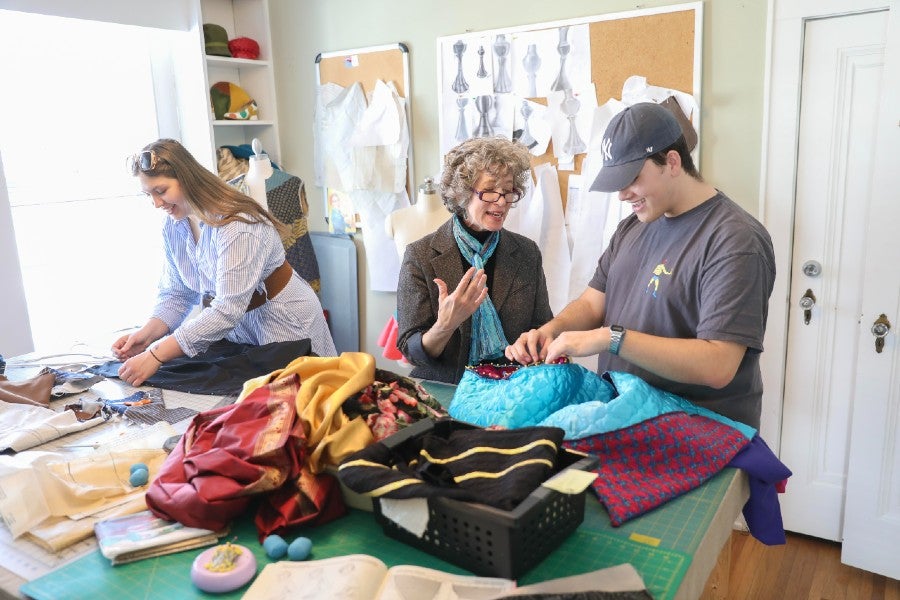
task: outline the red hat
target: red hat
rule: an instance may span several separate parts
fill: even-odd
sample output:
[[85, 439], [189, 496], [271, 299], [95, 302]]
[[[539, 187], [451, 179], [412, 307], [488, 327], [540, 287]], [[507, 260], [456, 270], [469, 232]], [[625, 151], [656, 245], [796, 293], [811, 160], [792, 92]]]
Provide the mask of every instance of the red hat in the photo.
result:
[[251, 38], [245, 37], [241, 37], [230, 40], [228, 43], [228, 47], [231, 52], [232, 56], [236, 58], [255, 59], [259, 58], [260, 50], [259, 44]]

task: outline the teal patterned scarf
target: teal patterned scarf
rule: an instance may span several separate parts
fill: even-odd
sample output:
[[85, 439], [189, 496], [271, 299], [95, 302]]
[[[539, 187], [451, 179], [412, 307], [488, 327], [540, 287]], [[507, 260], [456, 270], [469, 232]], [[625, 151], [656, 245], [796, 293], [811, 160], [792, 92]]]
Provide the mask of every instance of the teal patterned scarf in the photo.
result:
[[[469, 351], [469, 364], [476, 364], [484, 360], [493, 359], [502, 356], [508, 343], [505, 337], [499, 317], [489, 295], [488, 295], [472, 316], [471, 344]], [[484, 269], [485, 264], [493, 254], [499, 241], [500, 235], [499, 231], [492, 232], [483, 245], [468, 232], [460, 221], [458, 216], [453, 216], [453, 233], [459, 249], [466, 261], [477, 269]]]

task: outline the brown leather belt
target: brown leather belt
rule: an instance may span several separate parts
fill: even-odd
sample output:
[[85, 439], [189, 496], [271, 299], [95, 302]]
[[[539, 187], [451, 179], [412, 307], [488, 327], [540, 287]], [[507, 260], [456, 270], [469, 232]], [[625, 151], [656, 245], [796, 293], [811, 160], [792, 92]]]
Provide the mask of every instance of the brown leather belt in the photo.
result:
[[[265, 292], [255, 291], [251, 297], [251, 299], [245, 312], [249, 312], [261, 306], [269, 299], [276, 297], [288, 284], [293, 274], [293, 269], [286, 259], [282, 264], [273, 271], [264, 281]], [[214, 296], [210, 294], [204, 294], [202, 300], [203, 308], [208, 308], [213, 300]]]

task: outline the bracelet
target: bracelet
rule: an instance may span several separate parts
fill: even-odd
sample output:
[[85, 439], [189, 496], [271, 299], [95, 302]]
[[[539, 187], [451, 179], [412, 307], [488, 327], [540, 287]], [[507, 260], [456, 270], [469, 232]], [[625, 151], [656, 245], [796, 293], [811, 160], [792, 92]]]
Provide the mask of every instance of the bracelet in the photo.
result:
[[153, 357], [160, 365], [164, 364], [162, 360], [160, 360], [151, 347], [148, 347], [148, 351]]

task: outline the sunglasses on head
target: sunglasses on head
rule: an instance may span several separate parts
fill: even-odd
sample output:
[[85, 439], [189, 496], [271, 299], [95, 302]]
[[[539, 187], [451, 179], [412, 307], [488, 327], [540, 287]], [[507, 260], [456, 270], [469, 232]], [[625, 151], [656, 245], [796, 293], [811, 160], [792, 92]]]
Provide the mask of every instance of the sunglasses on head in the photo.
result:
[[132, 175], [136, 175], [140, 172], [146, 172], [155, 169], [159, 161], [157, 155], [151, 150], [146, 150], [139, 153], [131, 155], [128, 159], [128, 166]]

